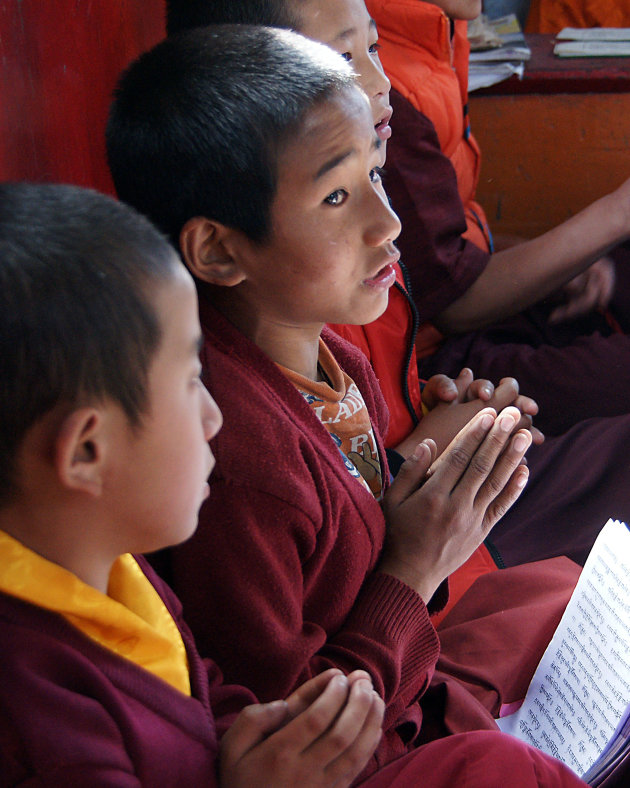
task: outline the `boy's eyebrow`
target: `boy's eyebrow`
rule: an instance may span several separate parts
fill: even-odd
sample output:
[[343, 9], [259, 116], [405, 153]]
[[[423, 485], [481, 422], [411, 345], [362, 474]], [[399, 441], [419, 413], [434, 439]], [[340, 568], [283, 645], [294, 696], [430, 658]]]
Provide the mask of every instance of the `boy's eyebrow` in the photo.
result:
[[[355, 148], [351, 148], [326, 162], [319, 168], [314, 177], [313, 180], [317, 180], [333, 169], [338, 166], [346, 159], [357, 152]], [[373, 138], [371, 149], [373, 151], [380, 149], [382, 142], [380, 138], [375, 134]]]
[[[357, 152], [355, 148], [350, 148], [350, 149], [341, 153], [323, 164], [317, 171], [313, 179], [315, 181], [340, 165], [342, 161], [344, 161]], [[372, 140], [372, 150], [374, 151], [379, 149], [382, 144], [380, 137], [375, 134]]]
[[[333, 41], [337, 41], [345, 39], [351, 36], [356, 33], [357, 29], [356, 27], [351, 27], [342, 31], [336, 35]], [[370, 30], [376, 30], [377, 27], [374, 19], [370, 17], [369, 21], [368, 26]]]
[[356, 152], [354, 148], [352, 148], [331, 159], [323, 164], [317, 171], [313, 180], [317, 180], [333, 169], [341, 164], [346, 159]]

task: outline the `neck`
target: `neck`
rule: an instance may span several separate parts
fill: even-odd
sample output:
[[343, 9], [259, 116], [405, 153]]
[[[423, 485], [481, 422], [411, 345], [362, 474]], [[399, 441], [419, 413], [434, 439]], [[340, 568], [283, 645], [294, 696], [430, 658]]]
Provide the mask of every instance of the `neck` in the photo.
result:
[[79, 535], [86, 532], [85, 524], [86, 520], [76, 521], [76, 527], [72, 527], [73, 517], [66, 509], [50, 504], [43, 512], [39, 506], [22, 506], [19, 502], [4, 510], [0, 515], [0, 528], [29, 549], [77, 576], [82, 581], [103, 593], [107, 593], [110, 571], [116, 556], [98, 550], [98, 544], [86, 544]]
[[273, 361], [311, 380], [318, 380], [319, 337], [325, 324], [304, 325], [287, 323], [248, 307], [232, 297], [226, 299], [221, 297], [223, 288], [217, 288], [212, 295], [212, 303], [222, 314], [253, 342]]

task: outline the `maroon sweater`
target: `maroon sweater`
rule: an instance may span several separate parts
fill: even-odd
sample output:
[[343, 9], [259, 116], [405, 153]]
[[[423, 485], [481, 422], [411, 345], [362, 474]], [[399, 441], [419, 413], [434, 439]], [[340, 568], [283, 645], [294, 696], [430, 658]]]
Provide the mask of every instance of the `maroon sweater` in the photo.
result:
[[222, 686], [220, 672], [212, 662], [203, 663], [195, 648], [189, 631], [181, 619], [181, 605], [165, 585], [140, 558], [140, 562], [179, 626], [189, 659], [192, 697], [188, 697], [149, 672], [97, 644], [58, 615], [0, 592], [0, 785], [93, 786], [211, 786], [216, 784], [217, 727], [222, 733], [243, 706], [256, 701], [253, 695], [242, 687]]
[[[418, 730], [421, 716], [417, 699], [429, 685], [440, 647], [425, 604], [413, 590], [393, 577], [374, 572], [383, 544], [386, 524], [378, 501], [349, 474], [333, 440], [299, 392], [266, 355], [214, 309], [201, 292], [200, 313], [205, 342], [201, 355], [206, 382], [224, 414], [224, 426], [212, 444], [217, 462], [211, 481], [211, 493], [201, 510], [199, 527], [193, 539], [173, 551], [168, 579], [183, 602], [186, 620], [193, 630], [201, 653], [216, 660], [228, 681], [247, 684], [263, 701], [285, 696], [305, 680], [331, 666], [368, 670], [387, 705], [386, 732], [379, 749], [381, 763], [405, 752]], [[327, 329], [323, 336], [334, 355], [362, 392], [374, 429], [386, 481], [388, 474], [382, 437], [387, 428], [387, 412], [368, 361], [353, 347]]]
[[[182, 622], [177, 600], [148, 568], [144, 568], [177, 621], [186, 646], [190, 666], [192, 697], [187, 697], [147, 671], [105, 649], [81, 633], [60, 616], [4, 594], [0, 594], [0, 786], [30, 785], [52, 788], [147, 787], [216, 786], [217, 733], [233, 720], [234, 712], [255, 699], [246, 689], [220, 685], [220, 674], [213, 663], [202, 663]], [[430, 788], [449, 788], [465, 775], [470, 788], [511, 785], [515, 788], [532, 788], [541, 784], [572, 787], [580, 783], [564, 774], [560, 765], [502, 734], [483, 733], [442, 740], [416, 751], [368, 781], [365, 788], [391, 788], [422, 784]]]

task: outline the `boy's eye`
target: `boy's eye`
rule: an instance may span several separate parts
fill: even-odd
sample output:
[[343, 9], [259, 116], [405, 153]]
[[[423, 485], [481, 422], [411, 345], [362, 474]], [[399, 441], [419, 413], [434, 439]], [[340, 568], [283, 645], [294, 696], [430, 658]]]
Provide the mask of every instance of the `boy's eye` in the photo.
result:
[[378, 166], [370, 170], [369, 176], [372, 183], [377, 183], [381, 181], [384, 173], [384, 169]]
[[342, 204], [346, 199], [348, 195], [347, 191], [344, 189], [338, 189], [327, 196], [324, 200], [324, 202], [332, 206], [338, 206]]
[[377, 42], [376, 42], [371, 45], [370, 44], [369, 50], [370, 54], [378, 54], [378, 51], [381, 49], [381, 45]]

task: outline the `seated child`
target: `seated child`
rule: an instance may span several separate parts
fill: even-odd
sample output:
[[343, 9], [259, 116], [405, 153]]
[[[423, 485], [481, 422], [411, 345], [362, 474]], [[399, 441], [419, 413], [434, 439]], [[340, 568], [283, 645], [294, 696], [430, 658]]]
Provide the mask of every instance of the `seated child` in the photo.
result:
[[[555, 229], [535, 239], [492, 253], [481, 208], [473, 199], [479, 172], [479, 150], [471, 134], [467, 111], [467, 60], [466, 20], [480, 13], [480, 0], [467, 3], [414, 0], [367, 0], [366, 6], [379, 27], [381, 60], [392, 83], [392, 137], [388, 144], [386, 188], [404, 227], [398, 242], [408, 271], [421, 322], [418, 343], [421, 376], [428, 377], [436, 371], [454, 375], [463, 365], [492, 380], [512, 375], [541, 408], [536, 423], [546, 434], [559, 434], [585, 417], [619, 415], [628, 412], [627, 388], [630, 383], [630, 338], [613, 330], [605, 316], [594, 310], [559, 324], [548, 321], [556, 306], [542, 300], [629, 236], [630, 180]], [[626, 331], [629, 293], [624, 266], [617, 269], [618, 286], [612, 304], [612, 314]], [[611, 282], [598, 285], [601, 266], [587, 281], [595, 294], [586, 301], [595, 308]]]
[[[0, 781], [2, 785], [177, 786], [347, 786], [353, 781], [378, 742], [384, 707], [364, 672], [345, 677], [333, 669], [313, 679], [285, 701], [245, 708], [222, 739], [220, 758], [217, 736], [253, 696], [246, 688], [222, 685], [217, 666], [199, 658], [175, 597], [143, 559], [127, 553], [175, 543], [191, 535], [213, 461], [207, 442], [220, 429], [221, 415], [199, 380], [197, 353], [200, 337], [193, 283], [166, 241], [142, 218], [104, 196], [71, 186], [7, 184], [0, 186], [0, 326], [2, 390], [0, 416], [0, 635]], [[504, 786], [516, 767], [518, 788], [538, 785], [541, 778], [566, 787], [584, 784], [559, 763], [501, 733], [479, 732], [429, 744], [374, 776], [365, 786], [451, 785], [472, 768], [486, 775], [485, 786]]]
[[[332, 325], [335, 331], [361, 349], [370, 360], [389, 410], [389, 422], [385, 440], [385, 447], [407, 457], [424, 437], [435, 439], [439, 453], [457, 432], [482, 407], [491, 406], [498, 410], [510, 404], [516, 404], [524, 414], [523, 424], [530, 424], [538, 408], [531, 399], [520, 396], [513, 380], [503, 383], [496, 392], [489, 381], [473, 381], [467, 369], [453, 381], [438, 373], [425, 383], [422, 397], [415, 358], [415, 339], [418, 327], [418, 314], [409, 291], [409, 277], [403, 262], [394, 263], [396, 282], [390, 290], [386, 311], [369, 325]], [[167, 30], [172, 33], [207, 24], [246, 23], [293, 28], [310, 38], [327, 44], [344, 56], [353, 65], [359, 84], [369, 98], [383, 159], [390, 134], [389, 82], [382, 69], [378, 55], [378, 37], [374, 23], [368, 15], [363, 0], [278, 0], [271, 4], [251, 0], [237, 4], [182, 0], [167, 0]], [[464, 401], [465, 408], [449, 407], [446, 428], [439, 402]], [[535, 431], [535, 440], [540, 441], [539, 433]]]
[[[172, 786], [217, 784], [218, 736], [244, 706], [256, 701], [250, 690], [222, 685], [217, 665], [199, 657], [175, 596], [143, 560], [128, 553], [174, 544], [192, 535], [214, 461], [207, 442], [221, 426], [221, 414], [199, 380], [198, 348], [201, 340], [194, 285], [169, 243], [143, 218], [108, 197], [74, 187], [46, 185], [0, 184], [0, 372], [3, 383], [0, 419], [0, 634], [0, 785]], [[323, 784], [348, 784], [360, 772], [378, 742], [384, 707], [364, 672], [345, 678], [334, 670], [317, 677], [284, 702], [250, 708], [239, 716], [223, 744], [219, 777], [220, 785]]]
[[[506, 380], [495, 390], [490, 381], [473, 381], [469, 370], [463, 370], [453, 382], [444, 375], [435, 375], [424, 384], [422, 396], [415, 358], [415, 339], [418, 321], [417, 311], [409, 293], [408, 275], [402, 261], [395, 264], [396, 282], [390, 289], [386, 310], [369, 325], [331, 325], [336, 333], [353, 343], [366, 354], [376, 374], [389, 411], [388, 427], [384, 438], [391, 469], [395, 474], [403, 457], [409, 456], [422, 439], [429, 437], [436, 442], [439, 454], [478, 410], [489, 405], [498, 410], [510, 404], [518, 406], [524, 414], [522, 424], [531, 424], [531, 417], [537, 409], [533, 400], [520, 395], [515, 380]], [[363, 0], [311, 0], [307, 3], [288, 0], [267, 4], [252, 0], [240, 4], [170, 0], [167, 4], [167, 29], [172, 33], [200, 25], [223, 23], [249, 23], [292, 27], [313, 39], [328, 44], [351, 62], [359, 84], [369, 97], [376, 132], [380, 140], [383, 157], [390, 132], [389, 82], [383, 71], [378, 57], [376, 29], [366, 10]], [[431, 614], [435, 625], [439, 622], [477, 577], [498, 568], [492, 545], [482, 544], [464, 564], [450, 576], [450, 599], [441, 611]], [[533, 429], [534, 441], [540, 442], [538, 431]]]
[[[436, 624], [475, 578], [495, 568], [565, 554], [581, 563], [585, 560], [596, 532], [611, 511], [624, 512], [628, 509], [624, 463], [626, 420], [601, 421], [594, 425], [579, 426], [565, 436], [535, 447], [529, 452], [530, 484], [518, 503], [494, 530], [492, 535], [451, 578], [452, 598], [441, 613], [432, 613]], [[390, 412], [390, 420], [385, 445], [391, 447], [394, 432], [403, 443], [394, 446], [399, 450], [425, 437], [434, 438], [440, 451], [471, 416], [467, 408], [479, 409], [479, 402], [439, 403], [415, 427], [405, 418], [400, 402], [415, 390], [408, 374], [406, 384], [401, 385], [405, 367], [410, 370], [408, 350], [399, 335], [406, 310], [398, 281], [391, 289], [386, 312], [368, 326], [334, 325], [335, 330], [366, 352], [376, 373]], [[291, 24], [310, 37], [328, 43], [350, 61], [359, 73], [358, 80], [370, 98], [375, 130], [383, 146], [389, 137], [386, 126], [389, 84], [384, 79], [378, 58], [376, 29], [361, 0], [312, 0], [297, 3], [292, 0], [276, 0], [273, 7], [277, 24]], [[173, 32], [205, 22], [228, 21], [271, 22], [270, 8], [256, 0], [234, 6], [201, 0], [193, 4], [179, 0], [169, 0], [167, 24]], [[510, 399], [500, 401], [514, 381], [503, 383], [495, 393], [495, 408], [510, 404]], [[593, 445], [597, 446], [595, 462], [585, 471], [581, 454], [593, 455]], [[455, 382], [461, 398], [463, 393], [462, 380], [470, 381], [470, 373], [463, 373]], [[513, 402], [532, 413], [531, 400], [521, 397]], [[408, 327], [404, 340], [408, 342], [414, 331]], [[424, 390], [423, 404], [429, 401]]]
[[[186, 544], [168, 554], [170, 575], [179, 589], [203, 653], [211, 654], [232, 678], [242, 675], [261, 697], [277, 697], [325, 667], [367, 668], [386, 704], [385, 732], [376, 757], [381, 764], [415, 747], [425, 712], [443, 734], [493, 726], [502, 703], [520, 698], [536, 660], [554, 626], [576, 574], [564, 558], [486, 575], [489, 602], [504, 609], [504, 627], [484, 642], [497, 670], [476, 695], [447, 676], [436, 693], [427, 692], [438, 656], [438, 640], [429, 624], [427, 604], [443, 604], [444, 580], [480, 543], [496, 520], [518, 496], [528, 471], [520, 462], [532, 433], [515, 429], [519, 411], [509, 407], [496, 419], [489, 409], [476, 415], [434, 465], [431, 440], [419, 445], [391, 485], [381, 437], [388, 417], [366, 358], [323, 326], [327, 321], [356, 322], [375, 318], [385, 308], [399, 225], [387, 202], [378, 174], [379, 144], [365, 95], [355, 87], [349, 68], [329, 49], [287, 32], [238, 25], [197, 30], [166, 40], [137, 60], [121, 78], [107, 128], [108, 156], [119, 194], [152, 218], [176, 241], [197, 283], [204, 340], [202, 360], [208, 385], [225, 413], [227, 425], [213, 443], [217, 464], [212, 495], [201, 511], [199, 532]], [[556, 584], [556, 597], [541, 591], [545, 582]], [[590, 539], [604, 522], [599, 514]], [[594, 425], [585, 438], [601, 434]]]

